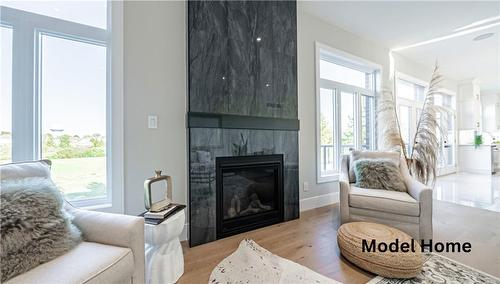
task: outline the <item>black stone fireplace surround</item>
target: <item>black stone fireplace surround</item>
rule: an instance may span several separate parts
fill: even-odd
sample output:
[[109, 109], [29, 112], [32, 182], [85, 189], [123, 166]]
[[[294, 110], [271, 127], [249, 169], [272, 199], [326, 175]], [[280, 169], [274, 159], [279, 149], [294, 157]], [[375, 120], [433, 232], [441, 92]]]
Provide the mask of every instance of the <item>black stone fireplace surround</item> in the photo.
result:
[[221, 238], [278, 223], [283, 221], [283, 155], [256, 155], [252, 156], [220, 157], [216, 158], [216, 186], [217, 190], [216, 194], [217, 238]]
[[[298, 132], [299, 128], [297, 102], [297, 18], [295, 1], [188, 1], [188, 97], [188, 112], [186, 116], [189, 136], [189, 246], [200, 245], [233, 234], [278, 222], [299, 218]], [[247, 194], [241, 197], [239, 214], [231, 208], [217, 207], [224, 204], [219, 186], [224, 186], [224, 178], [236, 178], [240, 180], [238, 190]], [[260, 171], [250, 171], [247, 165], [240, 165], [243, 169], [226, 172], [221, 181], [220, 162], [245, 160], [249, 164], [271, 157], [281, 157], [281, 166], [276, 167], [272, 162], [259, 167]], [[260, 208], [255, 215], [240, 212], [248, 208], [248, 203], [257, 200], [262, 204], [254, 203], [250, 209]], [[281, 180], [282, 185], [275, 184], [277, 180]], [[272, 187], [268, 192], [262, 190]], [[275, 172], [280, 167], [281, 173]]]

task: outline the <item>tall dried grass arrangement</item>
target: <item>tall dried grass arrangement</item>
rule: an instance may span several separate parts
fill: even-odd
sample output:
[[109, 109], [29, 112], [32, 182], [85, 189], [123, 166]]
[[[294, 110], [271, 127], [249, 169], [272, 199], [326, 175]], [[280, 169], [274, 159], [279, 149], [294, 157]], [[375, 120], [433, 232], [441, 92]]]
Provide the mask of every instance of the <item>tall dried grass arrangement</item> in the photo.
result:
[[440, 84], [443, 79], [438, 70], [438, 66], [436, 65], [433, 72], [429, 86], [424, 101], [423, 108], [417, 123], [416, 131], [410, 153], [407, 152], [407, 148], [401, 134], [401, 129], [398, 117], [394, 95], [390, 90], [383, 90], [379, 95], [377, 101], [377, 123], [380, 127], [381, 141], [380, 149], [387, 151], [400, 151], [405, 158], [411, 174], [420, 181], [425, 184], [431, 183], [434, 185], [436, 174], [438, 154], [440, 150], [438, 136], [440, 133], [443, 137], [447, 134], [441, 127], [437, 119], [437, 113], [444, 110], [434, 104], [436, 95], [440, 94]]
[[423, 183], [427, 185], [430, 181], [434, 185], [436, 174], [437, 162], [439, 150], [440, 149], [439, 144], [438, 133], [444, 136], [445, 134], [437, 120], [437, 113], [441, 110], [434, 103], [436, 95], [441, 94], [440, 89], [440, 85], [443, 80], [442, 76], [438, 73], [438, 66], [436, 65], [433, 72], [427, 93], [426, 94], [422, 111], [417, 123], [416, 132], [413, 141], [413, 146], [408, 160], [410, 171], [415, 177]]

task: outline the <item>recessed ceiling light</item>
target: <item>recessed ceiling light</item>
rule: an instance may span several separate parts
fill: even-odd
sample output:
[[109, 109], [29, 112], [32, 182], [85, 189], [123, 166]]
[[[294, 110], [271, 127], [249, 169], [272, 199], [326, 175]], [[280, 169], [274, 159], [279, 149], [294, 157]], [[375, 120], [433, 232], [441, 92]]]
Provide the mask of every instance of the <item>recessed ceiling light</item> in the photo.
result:
[[257, 37], [256, 40], [257, 42], [261, 42], [262, 38], [261, 37]]
[[486, 39], [494, 35], [494, 33], [484, 33], [486, 34], [482, 34], [473, 38], [474, 41], [478, 41]]

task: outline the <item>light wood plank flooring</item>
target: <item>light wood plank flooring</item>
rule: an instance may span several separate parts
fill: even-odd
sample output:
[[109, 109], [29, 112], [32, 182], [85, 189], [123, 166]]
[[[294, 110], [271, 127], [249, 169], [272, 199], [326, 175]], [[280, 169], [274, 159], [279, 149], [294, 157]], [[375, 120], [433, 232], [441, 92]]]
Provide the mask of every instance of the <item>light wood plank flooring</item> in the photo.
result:
[[252, 239], [260, 245], [273, 253], [308, 267], [319, 273], [344, 283], [365, 283], [375, 276], [357, 268], [341, 257], [337, 244], [336, 231], [339, 225], [339, 213], [338, 204], [315, 209], [301, 213], [300, 219], [295, 220], [244, 233], [203, 245], [191, 248], [183, 241], [183, 246], [185, 261], [185, 274], [180, 278], [179, 283], [207, 283], [212, 270], [220, 261], [236, 249], [240, 241], [246, 238]]
[[[300, 219], [268, 227], [234, 236], [196, 247], [190, 249], [184, 241], [183, 246], [185, 261], [185, 272], [178, 283], [207, 283], [210, 274], [214, 267], [225, 257], [234, 251], [242, 239], [249, 238], [273, 253], [303, 265], [319, 273], [344, 283], [365, 283], [375, 276], [353, 266], [340, 255], [336, 240], [336, 231], [339, 225], [339, 210], [338, 203], [330, 206], [315, 209], [301, 213]], [[492, 211], [469, 207], [441, 201], [434, 200], [433, 207], [434, 239], [440, 242], [456, 241], [463, 242], [469, 242], [473, 245], [471, 253], [443, 253], [444, 255], [457, 261], [500, 278], [500, 257], [498, 253], [500, 246], [500, 213]]]

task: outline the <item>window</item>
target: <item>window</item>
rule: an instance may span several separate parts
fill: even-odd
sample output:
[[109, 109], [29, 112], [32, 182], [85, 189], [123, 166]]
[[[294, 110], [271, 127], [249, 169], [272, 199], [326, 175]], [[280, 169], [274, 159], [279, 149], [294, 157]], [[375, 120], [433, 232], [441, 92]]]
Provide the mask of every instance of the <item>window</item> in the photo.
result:
[[419, 117], [424, 104], [426, 88], [426, 83], [406, 75], [399, 73], [398, 72], [396, 80], [396, 91], [398, 108], [398, 115], [402, 136], [407, 153], [411, 153], [412, 150], [414, 137]]
[[360, 149], [371, 150], [375, 148], [374, 97], [379, 70], [378, 66], [355, 57], [319, 44], [316, 47], [318, 75], [317, 84], [318, 93], [317, 100], [317, 115], [318, 135], [317, 156], [318, 182], [327, 182], [337, 179], [342, 155], [347, 154], [353, 149]]
[[12, 83], [11, 85], [12, 77], [12, 28], [7, 26], [1, 26], [1, 35], [0, 68], [0, 121], [0, 164], [9, 163], [12, 161]]
[[106, 64], [106, 47], [98, 45], [42, 34], [40, 38], [41, 51], [40, 56], [41, 66], [40, 70], [41, 124], [42, 148], [41, 157], [52, 161], [52, 177], [69, 200], [76, 200], [90, 198], [106, 198]]
[[447, 174], [456, 170], [455, 153], [456, 149], [455, 144], [455, 119], [456, 115], [455, 104], [455, 93], [442, 89], [440, 95], [435, 96], [435, 104], [439, 106], [442, 111], [437, 114], [438, 118], [438, 122], [441, 128], [444, 132], [444, 136], [439, 133], [438, 137], [440, 146], [440, 151], [438, 157], [438, 174]]
[[[117, 173], [113, 180], [112, 161], [120, 155], [112, 155], [110, 148], [112, 144], [111, 127], [113, 120], [111, 114], [113, 99], [112, 95], [111, 68], [112, 64], [111, 49], [111, 14], [109, 10], [112, 2], [100, 1], [81, 2], [43, 1], [37, 2], [3, 1], [1, 6], [2, 22], [2, 95], [1, 152], [0, 162], [40, 159], [50, 159], [52, 163], [52, 178], [68, 199], [78, 206], [90, 206], [111, 207], [119, 194], [112, 195], [112, 181], [120, 178]], [[11, 114], [13, 123], [3, 118]], [[15, 70], [12, 75], [3, 69]], [[121, 211], [115, 208], [109, 211]], [[11, 58], [11, 62], [3, 58]], [[10, 31], [10, 36], [5, 37]]]

